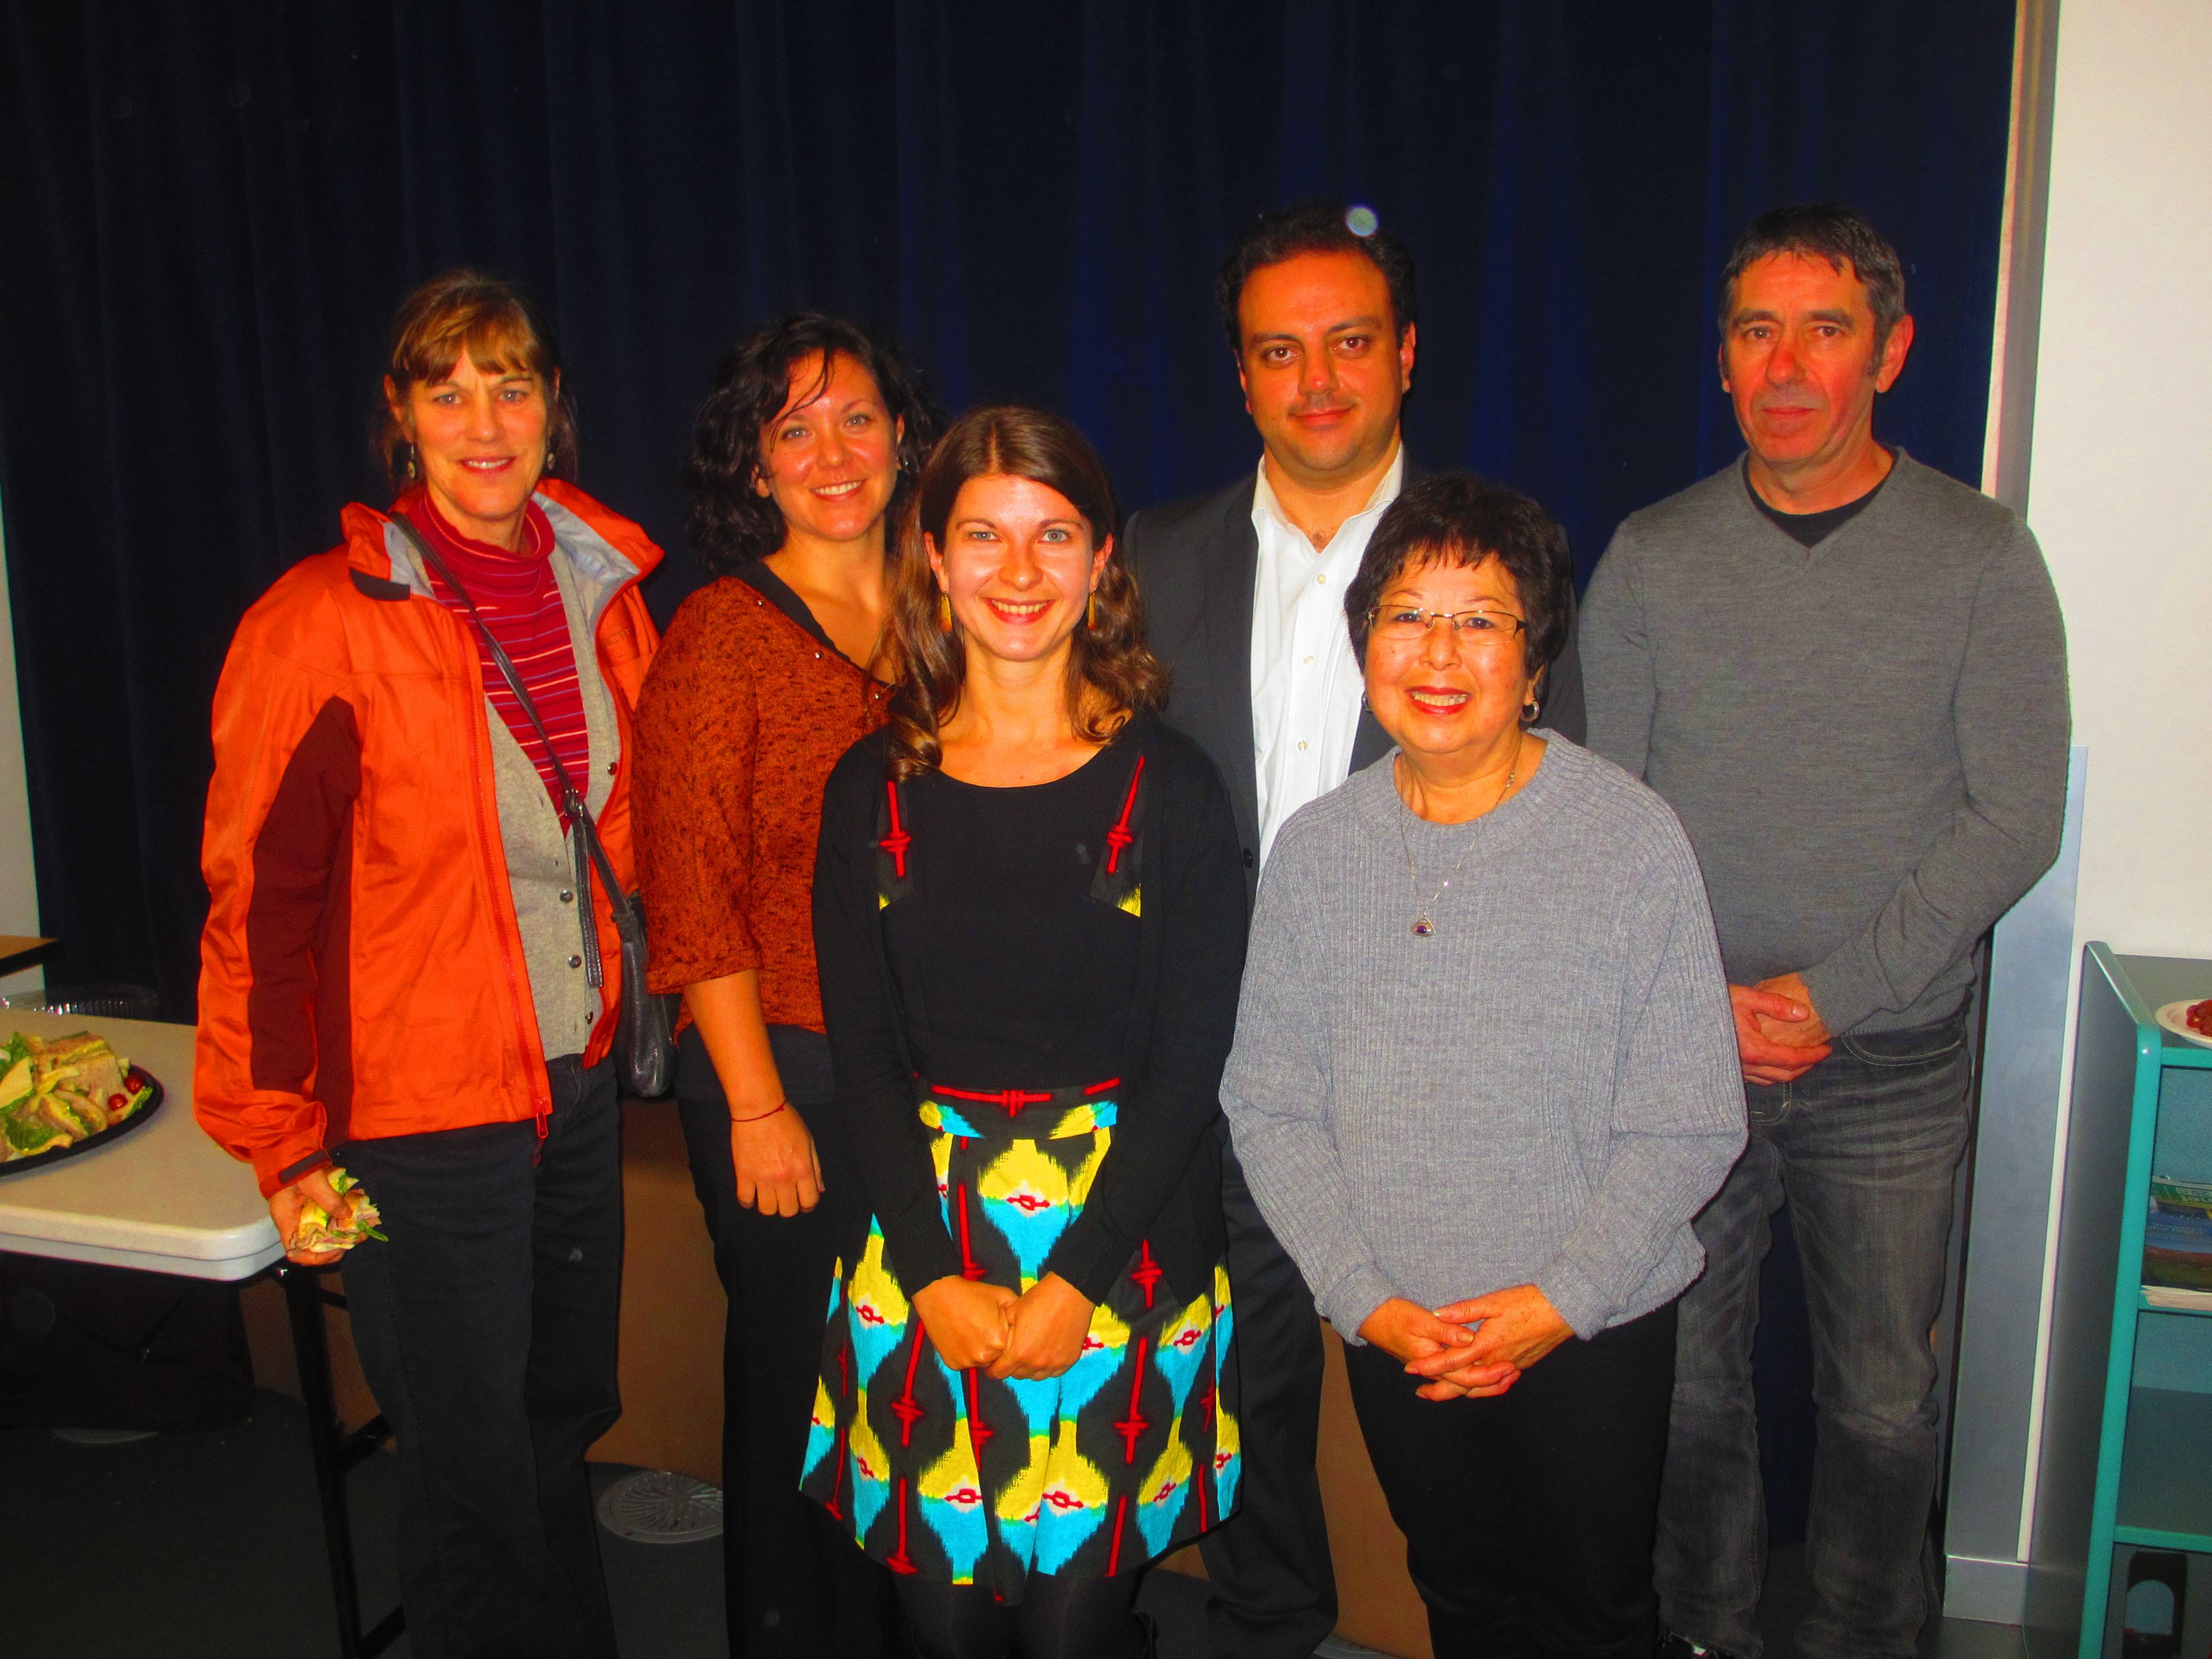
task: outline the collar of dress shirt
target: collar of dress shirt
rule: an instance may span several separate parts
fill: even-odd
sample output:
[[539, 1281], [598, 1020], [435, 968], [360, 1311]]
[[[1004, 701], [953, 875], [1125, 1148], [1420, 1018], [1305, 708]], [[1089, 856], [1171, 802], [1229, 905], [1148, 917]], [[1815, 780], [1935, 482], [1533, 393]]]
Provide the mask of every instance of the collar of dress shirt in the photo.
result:
[[[1290, 521], [1271, 485], [1264, 451], [1258, 465], [1253, 511], [1256, 528], [1263, 514], [1272, 519], [1309, 550], [1324, 553], [1326, 549], [1314, 549], [1310, 537]], [[1401, 491], [1406, 453], [1401, 438], [1395, 448], [1390, 465], [1378, 481], [1364, 507], [1339, 526], [1336, 535], [1354, 520], [1387, 507]]]

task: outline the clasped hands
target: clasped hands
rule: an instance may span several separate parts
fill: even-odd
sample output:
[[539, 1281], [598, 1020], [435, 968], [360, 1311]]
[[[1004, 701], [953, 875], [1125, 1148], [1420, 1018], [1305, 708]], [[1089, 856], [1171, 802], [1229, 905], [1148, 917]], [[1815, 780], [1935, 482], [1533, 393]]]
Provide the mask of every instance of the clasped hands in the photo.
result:
[[1080, 1357], [1094, 1304], [1057, 1273], [1048, 1273], [1021, 1295], [1004, 1286], [947, 1275], [914, 1292], [909, 1301], [945, 1365], [957, 1371], [981, 1368], [996, 1379], [1041, 1380], [1060, 1376]]
[[1358, 1326], [1359, 1337], [1402, 1361], [1407, 1374], [1426, 1379], [1416, 1393], [1431, 1401], [1501, 1395], [1511, 1388], [1524, 1372], [1575, 1333], [1534, 1284], [1511, 1287], [1429, 1310], [1405, 1298], [1393, 1297], [1382, 1304]]
[[1750, 1082], [1765, 1085], [1794, 1081], [1832, 1054], [1831, 1033], [1815, 1009], [1802, 974], [1793, 973], [1771, 977], [1754, 986], [1729, 985], [1742, 1075]]

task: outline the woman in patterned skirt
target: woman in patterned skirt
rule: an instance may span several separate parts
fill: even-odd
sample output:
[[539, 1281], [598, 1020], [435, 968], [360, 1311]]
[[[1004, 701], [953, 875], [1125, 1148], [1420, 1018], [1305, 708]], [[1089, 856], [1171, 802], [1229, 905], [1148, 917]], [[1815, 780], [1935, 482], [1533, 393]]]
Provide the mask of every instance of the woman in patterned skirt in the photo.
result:
[[1216, 1135], [1218, 1080], [1232, 1035], [1245, 921], [1242, 859], [1224, 785], [1199, 749], [1156, 720], [1164, 676], [1143, 645], [1136, 589], [1115, 553], [1112, 491], [1096, 453], [1071, 424], [1031, 410], [976, 410], [952, 426], [925, 468], [891, 601], [902, 668], [890, 726], [848, 750], [827, 785], [814, 895], [816, 944], [836, 1085], [832, 1127], [861, 1169], [870, 1218], [846, 1241], [830, 1303], [804, 1487], [894, 1572], [923, 1653], [967, 1659], [1107, 1659], [1145, 1651], [1133, 1604], [1139, 1568], [1217, 1522], [1235, 1499], [1236, 1389]]

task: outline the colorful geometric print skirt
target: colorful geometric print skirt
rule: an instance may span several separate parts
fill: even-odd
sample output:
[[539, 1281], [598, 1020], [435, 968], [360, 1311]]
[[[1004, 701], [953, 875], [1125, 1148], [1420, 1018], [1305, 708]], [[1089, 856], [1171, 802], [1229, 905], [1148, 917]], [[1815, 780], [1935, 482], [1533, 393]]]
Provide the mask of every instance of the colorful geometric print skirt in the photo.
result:
[[[1197, 1536], [1233, 1506], [1239, 1469], [1232, 1315], [1226, 1268], [1218, 1262], [1202, 1294], [1179, 1302], [1144, 1245], [1107, 1300], [1095, 1306], [1081, 1355], [1065, 1374], [1046, 1381], [994, 1380], [981, 1368], [957, 1373], [941, 1362], [889, 1261], [879, 1224], [872, 1218], [861, 1260], [837, 1266], [801, 1489], [847, 1526], [866, 1551], [899, 1573], [992, 1588], [1005, 1602], [1018, 1602], [1029, 1573], [1111, 1577]], [[1080, 1089], [988, 1097], [987, 1109], [939, 1087], [918, 1109], [929, 1129], [948, 1231], [961, 1243], [966, 1277], [1026, 1291], [1075, 1216], [1109, 1146], [1117, 1109]]]

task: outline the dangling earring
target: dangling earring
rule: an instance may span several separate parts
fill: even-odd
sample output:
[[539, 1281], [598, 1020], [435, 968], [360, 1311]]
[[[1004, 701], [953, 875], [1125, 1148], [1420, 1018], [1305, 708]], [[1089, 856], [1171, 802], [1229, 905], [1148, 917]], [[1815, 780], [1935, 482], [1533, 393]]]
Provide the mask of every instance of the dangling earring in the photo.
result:
[[948, 634], [952, 631], [954, 620], [949, 593], [940, 591], [939, 613], [939, 624], [940, 631]]
[[404, 446], [405, 451], [404, 476], [410, 483], [417, 477], [416, 448], [413, 443], [410, 442]]
[[1098, 626], [1098, 610], [1096, 591], [1092, 590], [1089, 595], [1086, 611], [1086, 626], [1092, 630], [1096, 630]]

